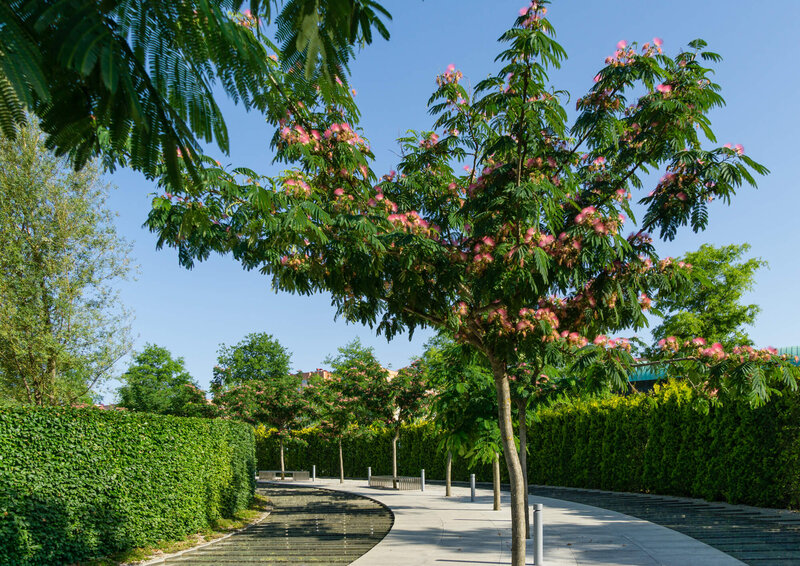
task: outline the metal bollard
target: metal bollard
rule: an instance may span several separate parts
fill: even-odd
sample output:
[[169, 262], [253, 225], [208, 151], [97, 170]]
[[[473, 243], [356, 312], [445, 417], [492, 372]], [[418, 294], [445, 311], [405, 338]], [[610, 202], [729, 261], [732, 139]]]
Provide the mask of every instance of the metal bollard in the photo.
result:
[[543, 566], [543, 527], [542, 516], [543, 504], [534, 504], [533, 520], [534, 564], [536, 566]]
[[312, 482], [315, 482], [316, 480], [316, 465], [312, 465]]
[[423, 469], [421, 469], [421, 491], [425, 492], [425, 470]]
[[475, 474], [473, 473], [474, 474], [470, 474], [470, 481], [471, 497], [471, 501], [474, 502], [475, 500], [476, 495], [475, 478]]
[[368, 467], [367, 473], [367, 477], [368, 485], [371, 481], [371, 476], [372, 474], [371, 467]]

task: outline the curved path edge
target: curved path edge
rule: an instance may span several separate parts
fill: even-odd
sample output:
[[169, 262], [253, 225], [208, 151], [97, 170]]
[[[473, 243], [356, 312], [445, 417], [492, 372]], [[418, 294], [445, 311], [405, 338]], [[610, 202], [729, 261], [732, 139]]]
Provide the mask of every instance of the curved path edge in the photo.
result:
[[[355, 566], [492, 565], [510, 564], [510, 525], [509, 496], [504, 492], [501, 511], [492, 511], [492, 491], [483, 489], [477, 490], [476, 502], [470, 501], [468, 488], [453, 487], [453, 497], [445, 498], [443, 486], [428, 485], [425, 492], [383, 490], [368, 487], [364, 480], [346, 480], [343, 485], [336, 480], [319, 480], [313, 485], [321, 488], [344, 491], [370, 498], [386, 506], [394, 514], [394, 524], [383, 540], [354, 562]], [[544, 557], [546, 566], [609, 566], [613, 565], [716, 566], [740, 566], [744, 563], [704, 543], [666, 527], [614, 511], [558, 499], [532, 496], [531, 503], [544, 503]], [[528, 544], [529, 563], [532, 563], [532, 546]], [[296, 483], [308, 486], [308, 482]]]

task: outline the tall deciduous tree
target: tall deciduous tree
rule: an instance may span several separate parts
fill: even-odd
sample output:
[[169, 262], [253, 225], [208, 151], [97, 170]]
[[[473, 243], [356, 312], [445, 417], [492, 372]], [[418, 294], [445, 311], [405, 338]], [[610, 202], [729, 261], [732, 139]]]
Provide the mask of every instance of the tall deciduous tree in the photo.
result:
[[206, 401], [205, 395], [198, 387], [196, 382], [186, 369], [182, 357], [174, 358], [168, 349], [154, 344], [146, 344], [142, 351], [136, 354], [132, 362], [120, 378], [123, 384], [118, 390], [119, 406], [135, 411], [182, 416], [212, 416], [213, 409]]
[[[493, 375], [503, 450], [511, 484], [512, 564], [520, 566], [525, 562], [525, 484], [513, 430], [510, 376], [522, 354], [551, 344], [570, 356], [587, 351], [582, 363], [607, 368], [594, 374], [624, 381], [631, 358], [628, 344], [597, 333], [644, 326], [651, 296], [685, 277], [686, 267], [657, 257], [650, 236], [642, 230], [623, 236], [624, 216], [633, 217], [627, 198], [646, 183], [642, 173], [664, 168], [664, 177], [639, 201], [647, 209], [639, 227], [671, 240], [684, 225], [698, 232], [707, 226], [709, 199], [729, 200], [743, 183], [756, 184], [753, 175], [767, 170], [744, 154], [743, 147], [717, 147], [707, 114], [724, 102], [707, 66], [720, 58], [697, 39], [674, 57], [663, 55], [660, 38], [641, 45], [620, 41], [586, 94], [577, 99], [577, 118], [569, 125], [561, 93], [550, 87], [548, 75], [567, 55], [556, 40], [542, 0], [522, 9], [512, 29], [503, 34], [499, 71], [468, 91], [453, 64], [440, 75], [429, 105], [436, 131], [413, 132], [401, 140], [403, 155], [399, 168], [379, 178], [368, 168], [372, 153], [346, 108], [325, 104], [290, 104], [280, 118], [280, 156], [297, 167], [271, 179], [218, 168], [192, 193], [155, 198], [148, 225], [159, 233], [159, 243], [177, 247], [181, 261], [188, 266], [215, 251], [231, 254], [245, 266], [271, 274], [276, 288], [297, 293], [329, 292], [340, 316], [374, 326], [388, 338], [424, 326], [444, 329], [486, 357]], [[771, 379], [789, 379], [780, 370], [778, 360], [767, 375]]]
[[[281, 382], [289, 379], [291, 354], [272, 335], [265, 333], [251, 333], [236, 345], [232, 346], [221, 345], [218, 354], [218, 362], [213, 371], [211, 390], [216, 395], [229, 388], [251, 381]], [[293, 375], [290, 380], [296, 380]]]
[[328, 358], [324, 361], [331, 366], [332, 372], [329, 378], [318, 382], [313, 388], [309, 388], [319, 412], [319, 427], [338, 442], [339, 454], [340, 482], [344, 481], [344, 463], [342, 441], [346, 435], [358, 430], [362, 432], [372, 424], [378, 422], [387, 423], [392, 417], [391, 394], [388, 371], [382, 367], [375, 357], [373, 349], [364, 346], [357, 339], [338, 349], [337, 356]]
[[285, 478], [285, 444], [291, 435], [291, 429], [301, 422], [307, 407], [307, 402], [302, 392], [302, 380], [300, 375], [287, 373], [279, 376], [268, 375], [242, 381], [228, 388], [215, 393], [214, 401], [223, 415], [239, 419], [254, 425], [263, 425], [276, 428], [279, 440], [281, 479]]
[[653, 306], [663, 314], [663, 321], [652, 330], [655, 343], [672, 335], [683, 341], [699, 336], [704, 338], [710, 343], [719, 342], [726, 348], [752, 344], [745, 327], [753, 324], [760, 309], [756, 304], [742, 304], [742, 296], [753, 289], [756, 271], [768, 264], [759, 258], [744, 259], [750, 248], [749, 244], [716, 247], [705, 243], [696, 251], [687, 253], [679, 260], [692, 266], [693, 278], [674, 292], [655, 295]]
[[415, 360], [411, 365], [401, 369], [391, 378], [388, 387], [389, 395], [386, 408], [390, 411], [389, 424], [394, 431], [392, 446], [392, 466], [394, 487], [398, 488], [397, 481], [398, 474], [397, 461], [397, 445], [402, 425], [409, 423], [423, 415], [426, 409], [427, 393], [427, 387], [426, 376], [420, 360]]
[[[67, 155], [76, 168], [102, 155], [107, 166], [124, 163], [154, 178], [165, 168], [173, 182], [179, 182], [179, 163], [195, 171], [200, 141], [213, 142], [226, 154], [230, 144], [225, 122], [213, 91], [214, 83], [233, 101], [263, 111], [287, 94], [272, 76], [279, 65], [268, 57], [280, 51], [285, 69], [299, 67], [291, 87], [298, 92], [320, 84], [325, 92], [335, 76], [346, 78], [345, 71], [356, 43], [372, 43], [373, 29], [388, 40], [384, 19], [391, 19], [387, 11], [373, 0], [288, 0], [284, 3], [270, 0], [219, 0], [203, 1], [135, 0], [89, 1], [13, 0], [0, 4], [0, 130], [7, 136], [15, 136], [15, 126], [24, 122], [26, 108], [38, 116], [47, 135], [47, 145], [59, 155]], [[274, 18], [280, 49], [269, 41], [262, 26]]]
[[128, 275], [130, 267], [129, 246], [117, 235], [112, 214], [106, 205], [108, 187], [102, 183], [95, 166], [90, 164], [78, 173], [46, 149], [42, 133], [34, 124], [20, 129], [14, 140], [0, 137], [0, 312], [0, 394], [22, 402], [43, 405], [86, 401], [96, 384], [110, 376], [113, 364], [130, 349], [128, 316], [122, 309], [114, 286]]

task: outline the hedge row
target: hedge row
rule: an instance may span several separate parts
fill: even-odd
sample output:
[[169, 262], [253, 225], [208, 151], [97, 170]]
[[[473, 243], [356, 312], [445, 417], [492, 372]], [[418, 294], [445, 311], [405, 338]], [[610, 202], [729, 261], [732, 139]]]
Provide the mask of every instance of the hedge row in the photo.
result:
[[70, 408], [0, 409], [0, 564], [19, 565], [72, 563], [165, 539], [182, 537], [204, 528], [217, 518], [228, 516], [250, 504], [254, 491], [255, 450], [252, 426], [228, 421]]
[[[701, 413], [688, 387], [674, 384], [655, 395], [640, 395], [581, 403], [542, 411], [529, 429], [529, 483], [536, 484], [669, 494], [772, 507], [800, 508], [800, 401], [795, 393], [776, 398], [764, 407], [753, 409], [748, 404], [730, 401]], [[445, 456], [436, 450], [437, 442], [431, 423], [402, 428], [398, 453], [398, 470], [401, 475], [418, 475], [422, 467], [429, 479], [444, 479]], [[344, 441], [345, 475], [363, 478], [369, 465], [375, 474], [391, 474], [391, 434], [387, 431], [368, 437]], [[295, 432], [307, 445], [287, 446], [287, 469], [308, 469], [316, 463], [318, 475], [338, 476], [338, 452], [336, 443], [321, 437], [316, 429]], [[260, 469], [278, 469], [278, 444], [269, 431], [256, 430], [257, 454]], [[487, 465], [470, 470], [463, 460], [453, 459], [453, 480], [466, 480], [472, 471], [479, 481], [491, 481], [491, 467]], [[508, 477], [503, 466], [503, 482]]]
[[532, 483], [625, 491], [636, 491], [685, 496], [770, 507], [800, 508], [800, 401], [796, 394], [788, 393], [759, 408], [751, 408], [748, 403], [728, 401], [719, 406], [712, 406], [707, 414], [697, 410], [691, 391], [684, 385], [674, 384], [652, 396], [641, 395], [573, 405], [540, 413], [541, 422], [534, 425], [529, 444], [529, 478]]
[[[437, 451], [438, 439], [430, 422], [417, 425], [403, 426], [398, 443], [398, 474], [408, 476], [418, 476], [423, 467], [426, 472], [426, 478], [441, 479], [445, 478], [446, 457]], [[362, 435], [343, 440], [343, 455], [345, 475], [349, 477], [366, 477], [369, 465], [374, 475], [390, 475], [392, 468], [391, 458], [393, 432], [384, 429], [371, 431], [369, 435]], [[338, 444], [319, 433], [318, 429], [303, 429], [292, 433], [300, 442], [285, 444], [285, 465], [287, 470], [310, 470], [312, 465], [316, 465], [317, 476], [339, 476]], [[256, 431], [256, 454], [259, 469], [279, 470], [279, 451], [277, 438], [268, 430], [260, 426]], [[492, 481], [492, 464], [482, 465], [470, 469], [464, 460], [454, 458], [452, 467], [453, 481], [468, 481], [470, 473], [476, 473], [477, 481]]]

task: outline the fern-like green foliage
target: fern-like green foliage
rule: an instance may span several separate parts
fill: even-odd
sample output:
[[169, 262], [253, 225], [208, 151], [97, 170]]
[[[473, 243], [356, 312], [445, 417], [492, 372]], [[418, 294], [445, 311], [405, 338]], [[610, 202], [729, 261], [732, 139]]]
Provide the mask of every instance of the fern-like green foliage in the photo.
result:
[[[181, 186], [179, 171], [184, 165], [197, 180], [199, 142], [214, 143], [226, 154], [230, 145], [226, 125], [212, 89], [217, 84], [227, 96], [248, 108], [263, 111], [287, 93], [278, 91], [271, 76], [276, 64], [267, 57], [278, 49], [260, 32], [261, 23], [269, 21], [278, 3], [252, 0], [244, 13], [242, 0], [193, 0], [174, 2], [163, 0], [11, 0], [0, 5], [0, 132], [12, 138], [27, 109], [37, 115], [46, 134], [48, 147], [60, 155], [66, 155], [77, 169], [99, 155], [108, 169], [126, 164], [152, 178], [166, 174], [176, 185]], [[368, 0], [298, 0], [288, 1], [276, 20], [280, 36], [295, 34], [297, 39], [284, 45], [286, 65], [298, 65], [306, 71], [299, 86], [305, 89], [342, 73], [352, 52], [350, 45], [356, 41], [371, 42], [373, 25], [384, 38], [389, 36], [378, 15], [390, 17], [382, 7]]]

